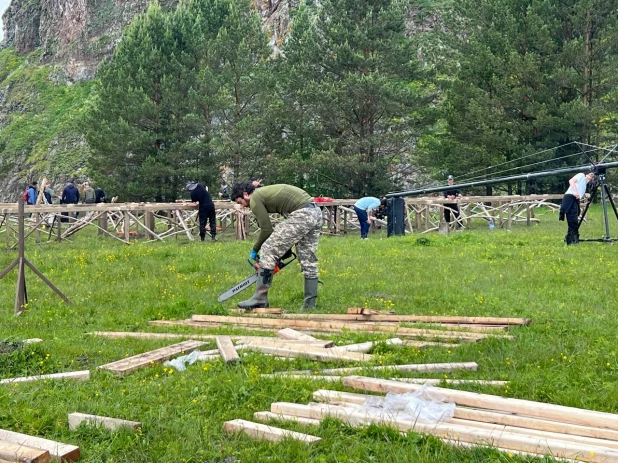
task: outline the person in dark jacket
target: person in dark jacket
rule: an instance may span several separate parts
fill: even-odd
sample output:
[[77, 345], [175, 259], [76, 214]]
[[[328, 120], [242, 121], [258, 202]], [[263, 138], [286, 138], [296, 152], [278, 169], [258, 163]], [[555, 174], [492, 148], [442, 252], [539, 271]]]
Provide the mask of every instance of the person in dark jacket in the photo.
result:
[[105, 191], [101, 188], [96, 186], [95, 191], [95, 203], [105, 203], [107, 202], [106, 195]]
[[186, 189], [191, 193], [191, 201], [198, 205], [199, 229], [201, 242], [205, 240], [206, 230], [206, 222], [209, 221], [211, 240], [216, 242], [216, 214], [214, 204], [206, 188], [202, 183], [190, 182], [186, 184]]
[[[61, 199], [61, 204], [78, 204], [80, 196], [79, 190], [75, 187], [74, 182], [71, 178], [64, 187]], [[75, 212], [74, 218], [77, 218], [79, 212]]]
[[28, 197], [27, 204], [30, 205], [36, 205], [38, 196], [38, 183], [37, 181], [33, 181], [28, 187]]

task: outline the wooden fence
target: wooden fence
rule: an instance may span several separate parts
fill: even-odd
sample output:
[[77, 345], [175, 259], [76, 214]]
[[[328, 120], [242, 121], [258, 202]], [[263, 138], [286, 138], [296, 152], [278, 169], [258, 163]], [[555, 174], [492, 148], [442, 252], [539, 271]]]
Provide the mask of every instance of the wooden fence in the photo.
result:
[[[197, 228], [197, 208], [191, 202], [171, 203], [113, 203], [66, 205], [38, 205], [25, 207], [26, 238], [33, 237], [38, 242], [45, 240], [66, 240], [82, 229], [96, 227], [99, 234], [127, 243], [136, 238], [157, 241], [184, 236], [193, 241]], [[524, 222], [528, 225], [537, 220], [535, 209], [545, 205], [544, 211], [555, 210], [559, 207], [550, 201], [560, 200], [563, 195], [530, 195], [524, 196], [463, 197], [459, 200], [460, 218], [463, 228], [471, 228], [473, 219], [493, 220], [497, 227], [510, 228], [513, 223]], [[452, 204], [453, 200], [423, 197], [419, 198], [407, 198], [405, 211], [406, 233], [425, 233], [437, 230], [447, 232], [455, 226], [454, 221], [448, 227], [444, 220], [445, 204]], [[228, 201], [215, 201], [218, 231], [224, 233], [233, 232], [236, 239], [245, 240], [260, 229], [250, 211]], [[319, 203], [324, 217], [323, 233], [337, 235], [358, 230], [359, 224], [353, 209], [356, 199], [338, 199], [327, 203]], [[0, 203], [0, 240], [4, 241], [7, 249], [16, 249], [18, 225], [17, 203]], [[387, 225], [385, 220], [373, 218], [372, 229]], [[280, 217], [273, 214], [272, 221], [281, 221]]]

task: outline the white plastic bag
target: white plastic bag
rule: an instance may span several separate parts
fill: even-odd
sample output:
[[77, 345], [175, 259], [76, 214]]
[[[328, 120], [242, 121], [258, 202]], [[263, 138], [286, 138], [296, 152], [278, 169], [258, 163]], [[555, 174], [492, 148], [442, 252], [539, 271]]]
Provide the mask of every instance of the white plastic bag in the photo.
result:
[[170, 360], [164, 362], [163, 365], [171, 367], [179, 371], [184, 371], [186, 368], [185, 363], [191, 365], [199, 359], [200, 355], [200, 351], [195, 350], [192, 353]]
[[435, 424], [448, 421], [453, 418], [456, 404], [451, 402], [445, 402], [443, 396], [438, 393], [430, 385], [423, 385], [420, 389], [413, 393], [409, 393], [399, 394], [389, 393], [384, 397], [370, 397], [365, 400], [364, 407], [382, 409], [383, 414], [401, 419], [428, 424]]

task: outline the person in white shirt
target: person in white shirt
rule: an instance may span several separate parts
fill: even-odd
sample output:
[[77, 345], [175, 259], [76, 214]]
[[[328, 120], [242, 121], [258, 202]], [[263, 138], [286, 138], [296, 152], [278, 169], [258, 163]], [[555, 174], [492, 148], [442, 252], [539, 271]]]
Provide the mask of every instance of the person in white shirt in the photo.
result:
[[584, 173], [578, 173], [569, 180], [569, 187], [564, 196], [561, 206], [559, 220], [563, 221], [565, 217], [568, 225], [568, 230], [565, 240], [566, 245], [578, 244], [579, 240], [579, 226], [580, 200], [585, 196], [587, 184], [594, 179], [595, 173], [582, 174]]

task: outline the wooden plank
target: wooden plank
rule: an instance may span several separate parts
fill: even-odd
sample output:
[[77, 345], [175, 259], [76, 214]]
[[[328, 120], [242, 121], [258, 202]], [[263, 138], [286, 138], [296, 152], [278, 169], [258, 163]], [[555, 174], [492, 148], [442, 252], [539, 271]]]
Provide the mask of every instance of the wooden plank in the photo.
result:
[[50, 453], [46, 450], [35, 448], [20, 444], [17, 444], [0, 440], [0, 459], [2, 459], [10, 462], [31, 463], [48, 463], [51, 459]]
[[323, 375], [292, 375], [277, 373], [273, 374], [261, 374], [260, 376], [265, 379], [294, 380], [319, 381], [319, 380], [331, 382], [340, 382], [342, 378], [341, 376]]
[[[604, 412], [600, 412], [564, 406], [511, 398], [505, 398], [497, 396], [440, 388], [434, 388], [435, 392], [443, 396], [445, 401], [451, 401], [461, 405], [478, 408], [514, 413], [539, 418], [559, 421], [567, 423], [618, 430], [618, 415]], [[343, 378], [343, 385], [353, 388], [377, 392], [389, 392], [400, 393], [413, 392], [419, 389], [421, 385], [403, 383], [395, 381], [355, 376]]]
[[596, 427], [573, 424], [551, 420], [547, 420], [492, 411], [480, 410], [461, 407], [457, 406], [455, 413], [455, 417], [476, 421], [506, 425], [554, 432], [558, 433], [613, 440], [618, 441], [618, 431]]
[[281, 441], [288, 438], [308, 443], [319, 442], [321, 438], [301, 433], [290, 431], [283, 429], [261, 424], [239, 419], [224, 422], [223, 430], [229, 433], [242, 432], [250, 437], [263, 440], [274, 441]]
[[[334, 347], [333, 350], [352, 352], [368, 352], [376, 345], [381, 343], [382, 341], [371, 341], [367, 342], [340, 346]], [[403, 345], [403, 341], [399, 338], [391, 338], [383, 342], [384, 344], [389, 345]]]
[[276, 338], [255, 338], [253, 339], [243, 340], [237, 341], [237, 344], [269, 345], [282, 347], [299, 346], [303, 345], [308, 346], [319, 348], [327, 348], [335, 346], [333, 341], [314, 340], [316, 341], [293, 340], [289, 340]]
[[319, 426], [321, 422], [320, 420], [310, 419], [287, 415], [280, 414], [276, 414], [269, 411], [262, 411], [260, 412], [255, 412], [253, 417], [257, 420], [266, 422], [275, 420], [280, 421], [285, 421], [292, 422], [298, 424], [313, 426]]
[[96, 368], [100, 369], [104, 369], [112, 372], [120, 376], [123, 376], [137, 370], [138, 369], [156, 362], [157, 363], [167, 360], [183, 353], [190, 353], [206, 343], [194, 340], [188, 340], [174, 345], [158, 349], [103, 365]]
[[141, 428], [142, 424], [139, 422], [102, 416], [74, 412], [68, 414], [69, 429], [74, 430], [82, 423], [91, 426], [99, 426], [107, 429], [114, 430], [118, 429], [122, 427], [133, 429]]
[[282, 314], [282, 308], [257, 308], [249, 310], [243, 309], [228, 309], [228, 311], [236, 314], [245, 315], [269, 314]]
[[[154, 320], [148, 322], [148, 326], [185, 326], [203, 329], [221, 329], [222, 325], [218, 323], [210, 323], [194, 322], [190, 320], [180, 320], [176, 321], [166, 320]], [[234, 327], [232, 328], [247, 331], [273, 332], [277, 331], [276, 329], [264, 327], [243, 326], [241, 327]]]
[[374, 357], [368, 354], [352, 352], [347, 352], [337, 351], [331, 348], [316, 348], [309, 346], [297, 346], [292, 348], [271, 346], [256, 345], [250, 343], [245, 345], [247, 349], [284, 357], [294, 356], [292, 357], [304, 357], [316, 360], [325, 361], [336, 360], [359, 361], [368, 361]]
[[312, 405], [304, 405], [285, 403], [272, 403], [270, 412], [316, 419], [323, 419], [327, 417], [332, 417], [354, 426], [359, 424], [376, 423], [395, 427], [401, 431], [413, 431], [435, 435], [442, 438], [483, 445], [490, 444], [497, 447], [540, 454], [550, 454], [555, 458], [568, 458], [595, 463], [618, 462], [618, 450], [598, 445], [592, 445], [536, 436], [531, 436], [489, 429], [481, 429], [470, 426], [449, 423], [441, 424], [425, 424], [415, 421], [397, 418], [391, 414], [383, 413], [377, 410], [366, 408], [354, 410], [350, 408], [324, 404]]
[[317, 371], [315, 370], [303, 370], [284, 372], [281, 374], [312, 374], [316, 373], [326, 375], [345, 375], [356, 372], [363, 371], [375, 371], [392, 370], [408, 372], [415, 371], [413, 372], [436, 373], [450, 372], [460, 370], [476, 371], [478, 367], [477, 363], [473, 362], [461, 362], [458, 363], [415, 364], [373, 366], [344, 368], [326, 369]]
[[418, 349], [423, 349], [429, 347], [442, 347], [451, 348], [460, 346], [461, 344], [450, 343], [436, 342], [427, 341], [409, 340], [404, 340], [403, 343], [404, 346], [409, 346], [414, 347]]
[[[215, 340], [218, 335], [214, 334], [194, 334], [188, 333], [184, 334], [170, 333], [158, 333], [136, 332], [108, 332], [96, 331], [87, 334], [103, 337], [120, 339], [125, 338], [152, 339], [188, 339]], [[248, 341], [254, 339], [267, 339], [276, 340], [279, 338], [258, 336], [234, 335], [228, 335], [232, 340], [239, 341]]]
[[453, 324], [473, 324], [496, 325], [529, 325], [532, 319], [520, 318], [513, 318], [509, 317], [505, 318], [497, 317], [474, 317], [452, 316], [433, 316], [411, 315], [402, 315], [388, 314], [378, 311], [373, 311], [369, 309], [359, 308], [348, 308], [348, 314], [365, 315], [366, 320], [383, 321], [414, 322]]
[[226, 363], [233, 363], [237, 362], [240, 358], [229, 336], [218, 336], [216, 339], [217, 348], [221, 356]]
[[[474, 342], [491, 336], [484, 333], [451, 332], [445, 331], [424, 329], [400, 328], [398, 326], [378, 325], [367, 326], [362, 324], [331, 321], [317, 322], [308, 320], [278, 319], [223, 316], [211, 315], [192, 315], [192, 322], [218, 323], [240, 325], [249, 325], [267, 327], [288, 327], [292, 326], [304, 328], [310, 328], [328, 331], [339, 331], [344, 328], [353, 331], [382, 331], [433, 338], [461, 340]], [[500, 336], [509, 339], [513, 337]]]
[[21, 377], [9, 378], [0, 380], [0, 384], [20, 383], [37, 381], [44, 380], [88, 380], [90, 376], [89, 370], [81, 370], [83, 371], [67, 372], [33, 376]]
[[77, 446], [66, 444], [43, 438], [6, 430], [0, 429], [0, 440], [20, 445], [23, 445], [48, 451], [52, 457], [68, 462], [77, 461], [80, 457], [80, 448]]
[[468, 384], [486, 386], [492, 386], [499, 387], [507, 385], [510, 381], [496, 380], [465, 379], [456, 380], [458, 379], [440, 379], [418, 378], [391, 378], [391, 380], [417, 384], [421, 384], [438, 385], [443, 382], [446, 384], [455, 385], [466, 385]]
[[285, 328], [277, 331], [277, 336], [284, 339], [295, 340], [302, 340], [313, 341], [318, 340], [311, 336], [293, 329], [289, 328]]

